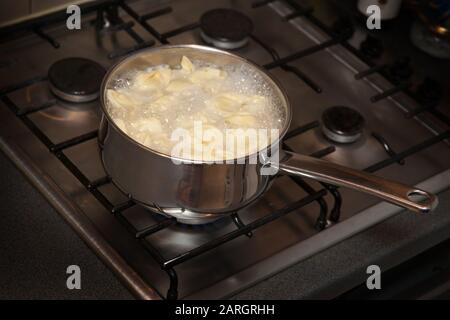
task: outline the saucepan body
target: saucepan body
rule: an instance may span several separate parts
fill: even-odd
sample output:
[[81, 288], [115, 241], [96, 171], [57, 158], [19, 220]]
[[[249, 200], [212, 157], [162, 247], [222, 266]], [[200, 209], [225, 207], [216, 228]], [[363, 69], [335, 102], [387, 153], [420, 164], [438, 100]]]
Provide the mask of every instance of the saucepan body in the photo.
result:
[[[206, 223], [216, 219], [222, 215], [234, 212], [256, 200], [266, 191], [275, 175], [280, 174], [298, 175], [341, 186], [348, 187], [377, 196], [391, 202], [417, 212], [428, 212], [436, 206], [437, 198], [428, 192], [421, 190], [363, 172], [318, 159], [283, 151], [279, 147], [279, 142], [288, 130], [291, 119], [291, 109], [288, 98], [282, 87], [262, 68], [240, 56], [208, 47], [193, 45], [174, 45], [142, 50], [124, 59], [111, 68], [105, 76], [101, 90], [102, 118], [100, 126], [99, 141], [103, 166], [115, 185], [136, 202], [163, 214], [173, 216], [183, 223]], [[257, 75], [259, 82], [263, 81], [265, 90], [268, 90], [283, 114], [283, 124], [278, 137], [263, 152], [264, 156], [249, 156], [235, 161], [219, 162], [206, 162], [174, 158], [151, 149], [137, 142], [120, 129], [114, 122], [108, 112], [106, 91], [131, 70], [140, 70], [164, 64], [174, 66], [178, 64], [182, 55], [219, 66], [244, 65]]]

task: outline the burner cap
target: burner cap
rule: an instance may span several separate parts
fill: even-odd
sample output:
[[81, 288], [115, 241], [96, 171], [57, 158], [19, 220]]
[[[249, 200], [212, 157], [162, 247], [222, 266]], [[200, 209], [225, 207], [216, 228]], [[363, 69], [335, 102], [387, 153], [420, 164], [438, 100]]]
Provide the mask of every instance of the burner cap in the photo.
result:
[[234, 49], [239, 48], [247, 44], [249, 35], [250, 35], [253, 29], [253, 24], [249, 17], [238, 11], [230, 9], [214, 9], [203, 14], [200, 19], [201, 35], [202, 39], [207, 43], [219, 48], [226, 49]]
[[87, 102], [97, 99], [99, 95], [101, 83], [106, 71], [102, 66], [95, 62], [84, 58], [67, 58], [55, 62], [50, 68], [48, 72], [48, 77], [51, 91], [59, 98], [72, 102]]
[[364, 125], [364, 119], [360, 113], [353, 109], [345, 106], [333, 106], [325, 110], [322, 115], [322, 130], [325, 136], [334, 142], [343, 143], [350, 143], [354, 142], [360, 138]]

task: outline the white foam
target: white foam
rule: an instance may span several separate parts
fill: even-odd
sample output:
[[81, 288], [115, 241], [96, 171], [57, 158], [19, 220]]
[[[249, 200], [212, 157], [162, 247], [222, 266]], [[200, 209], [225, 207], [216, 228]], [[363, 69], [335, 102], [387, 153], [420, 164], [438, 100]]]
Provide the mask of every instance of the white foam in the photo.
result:
[[[285, 121], [284, 111], [279, 106], [279, 101], [274, 95], [273, 90], [256, 70], [243, 64], [239, 65], [230, 65], [222, 68], [200, 61], [192, 61], [195, 69], [192, 74], [178, 67], [170, 69], [167, 65], [153, 67], [142, 70], [132, 70], [121, 78], [115, 80], [113, 88], [108, 90], [107, 108], [113, 120], [120, 124], [121, 130], [140, 143], [156, 151], [170, 155], [176, 142], [169, 139], [175, 130], [181, 128], [192, 131], [194, 121], [201, 121], [206, 128], [213, 126], [225, 134], [225, 130], [238, 128], [247, 129], [281, 129]], [[154, 71], [166, 71], [171, 74], [169, 83], [158, 72], [161, 82], [153, 79], [141, 80]], [[221, 109], [223, 99], [228, 102], [227, 97], [246, 102], [232, 104], [232, 111]], [[220, 71], [220, 76], [213, 76], [205, 80], [199, 74], [193, 75], [198, 70], [209, 70], [215, 75]], [[242, 151], [223, 157], [228, 159], [244, 155]], [[169, 91], [170, 88], [184, 88], [178, 91]], [[245, 150], [245, 153], [252, 152], [256, 150]], [[248, 121], [252, 116], [256, 121]]]

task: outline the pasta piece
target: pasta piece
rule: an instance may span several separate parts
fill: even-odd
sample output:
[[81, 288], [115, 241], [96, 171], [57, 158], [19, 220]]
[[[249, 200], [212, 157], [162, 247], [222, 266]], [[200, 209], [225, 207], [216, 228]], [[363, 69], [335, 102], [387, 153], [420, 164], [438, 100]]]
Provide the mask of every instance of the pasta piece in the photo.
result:
[[233, 126], [237, 126], [241, 128], [255, 128], [257, 122], [255, 117], [248, 113], [245, 113], [241, 112], [243, 113], [238, 113], [228, 117], [225, 120], [226, 123]]
[[114, 119], [114, 122], [119, 128], [121, 130], [125, 133], [127, 133], [127, 130], [125, 122], [121, 119]]
[[195, 119], [195, 121], [201, 122], [202, 125], [208, 124], [210, 121], [213, 122], [214, 122], [213, 119], [208, 119], [202, 112], [198, 112], [193, 115], [193, 119]]
[[108, 89], [107, 92], [107, 97], [109, 101], [111, 106], [117, 108], [121, 108], [125, 107], [125, 108], [129, 107], [133, 107], [136, 103], [132, 98], [126, 95], [112, 89]]
[[191, 61], [185, 56], [183, 56], [181, 60], [181, 66], [183, 71], [190, 73], [194, 71], [195, 69], [195, 68]]
[[202, 67], [195, 71], [191, 74], [190, 79], [193, 83], [203, 83], [216, 79], [223, 79], [227, 76], [225, 71], [223, 71], [217, 68], [207, 67]]
[[213, 98], [210, 102], [211, 106], [215, 108], [218, 113], [222, 114], [227, 115], [232, 113], [238, 111], [241, 105], [240, 103], [224, 95], [220, 95]]
[[225, 92], [227, 93], [222, 93], [221, 96], [223, 96], [236, 102], [240, 104], [244, 104], [245, 103], [249, 100], [248, 96], [242, 94], [230, 92]]
[[147, 135], [149, 139], [150, 140], [147, 140], [148, 145], [149, 145], [158, 150], [160, 150], [164, 152], [169, 152], [170, 150], [170, 142], [166, 135], [163, 133], [156, 134], [152, 133], [148, 133]]
[[146, 119], [141, 119], [135, 122], [131, 123], [131, 124], [137, 131], [142, 132], [161, 133], [163, 130], [161, 123], [158, 119], [154, 118], [150, 118]]
[[172, 71], [170, 68], [161, 68], [148, 72], [144, 72], [140, 73], [135, 77], [134, 84], [137, 89], [159, 89], [168, 85], [171, 79], [171, 75]]
[[245, 102], [244, 102], [242, 106], [242, 110], [250, 113], [253, 114], [260, 111], [264, 111], [264, 110], [268, 104], [269, 106], [268, 98], [263, 96], [258, 95], [254, 95], [247, 98]]
[[186, 90], [190, 88], [193, 84], [189, 80], [181, 79], [173, 79], [166, 88], [167, 91], [172, 92], [177, 92]]
[[152, 108], [157, 109], [161, 111], [165, 111], [169, 109], [170, 105], [175, 101], [175, 97], [168, 95], [163, 95], [151, 103]]

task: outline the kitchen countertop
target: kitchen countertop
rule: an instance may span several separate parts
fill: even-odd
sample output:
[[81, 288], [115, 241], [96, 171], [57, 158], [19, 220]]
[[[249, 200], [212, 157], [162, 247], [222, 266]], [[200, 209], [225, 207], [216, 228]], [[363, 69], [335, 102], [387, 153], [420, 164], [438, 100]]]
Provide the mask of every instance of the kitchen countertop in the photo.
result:
[[[133, 299], [132, 295], [119, 282], [112, 273], [96, 256], [41, 195], [14, 166], [4, 154], [0, 152], [0, 174], [1, 178], [0, 193], [0, 299]], [[81, 270], [81, 290], [68, 290], [66, 286], [66, 268], [70, 265], [78, 265]]]
[[[0, 172], [2, 183], [0, 187], [0, 271], [0, 299], [133, 299], [131, 295], [107, 268], [71, 229], [58, 214], [4, 155], [0, 152]], [[365, 272], [367, 265], [378, 264], [382, 270], [386, 270], [447, 239], [450, 235], [450, 189], [440, 193], [440, 204], [436, 211], [429, 215], [418, 215], [407, 212], [403, 212], [375, 226], [321, 252], [234, 296], [233, 299], [287, 299], [332, 298], [365, 281], [367, 276]], [[67, 290], [66, 285], [66, 267], [73, 264], [81, 267], [81, 290]]]

